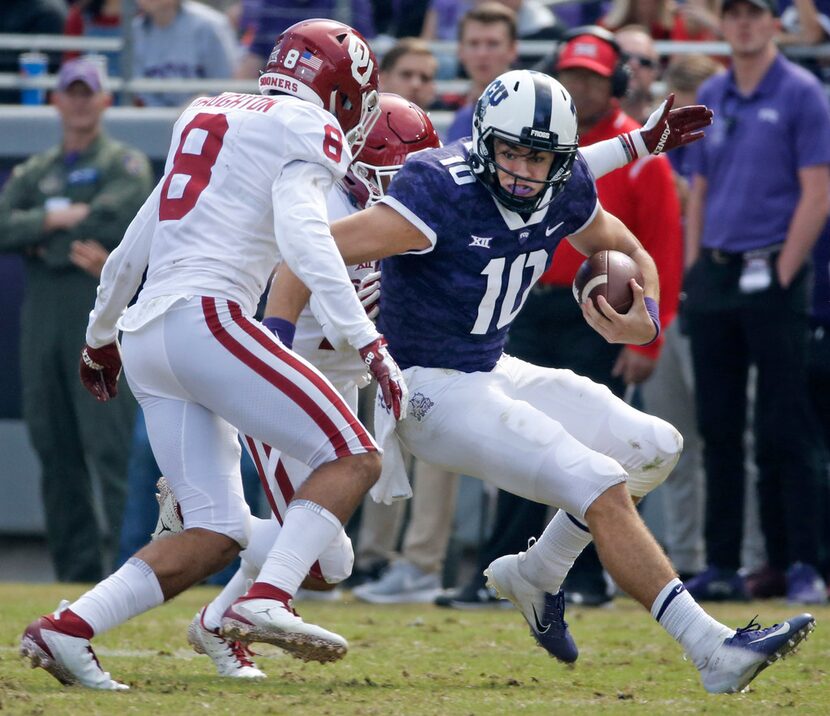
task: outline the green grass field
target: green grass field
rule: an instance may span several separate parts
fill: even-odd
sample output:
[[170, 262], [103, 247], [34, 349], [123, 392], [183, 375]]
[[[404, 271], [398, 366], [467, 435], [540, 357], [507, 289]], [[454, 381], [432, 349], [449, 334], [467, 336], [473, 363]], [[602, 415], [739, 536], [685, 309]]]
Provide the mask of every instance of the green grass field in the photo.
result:
[[[815, 609], [819, 626], [797, 654], [763, 672], [745, 695], [713, 696], [704, 693], [692, 664], [684, 660], [678, 646], [632, 601], [619, 598], [611, 609], [569, 609], [568, 618], [582, 654], [574, 669], [549, 659], [533, 642], [518, 612], [511, 609], [466, 612], [440, 609], [429, 605], [374, 607], [347, 601], [335, 604], [301, 603], [302, 616], [340, 632], [350, 640], [350, 652], [343, 661], [331, 665], [303, 664], [263, 644], [257, 663], [268, 675], [267, 681], [243, 682], [216, 677], [211, 661], [190, 651], [184, 632], [196, 609], [215, 593], [215, 589], [200, 587], [96, 640], [96, 650], [104, 668], [132, 687], [127, 693], [104, 693], [62, 687], [43, 670], [29, 670], [16, 652], [22, 628], [37, 615], [54, 609], [61, 598], [74, 598], [84, 590], [76, 586], [0, 584], [0, 713], [57, 716], [80, 714], [163, 716], [209, 714], [257, 715], [262, 714], [553, 714], [762, 714], [775, 712], [830, 715], [830, 608]], [[780, 602], [760, 602], [741, 606], [712, 606], [713, 615], [733, 626], [742, 626], [757, 612], [765, 625], [795, 612]]]

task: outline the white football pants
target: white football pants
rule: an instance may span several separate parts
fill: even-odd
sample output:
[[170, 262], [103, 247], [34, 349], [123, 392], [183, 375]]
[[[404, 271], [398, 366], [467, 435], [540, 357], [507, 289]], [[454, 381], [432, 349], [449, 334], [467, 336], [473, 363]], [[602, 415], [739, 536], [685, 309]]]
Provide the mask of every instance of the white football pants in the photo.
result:
[[410, 392], [409, 416], [398, 425], [398, 435], [414, 456], [458, 473], [477, 476], [510, 493], [561, 508], [582, 520], [592, 502], [609, 487], [627, 480], [630, 494], [641, 497], [662, 482], [676, 463], [682, 450], [682, 437], [669, 423], [634, 409], [604, 387], [569, 370], [544, 368], [504, 355], [490, 372], [467, 373], [435, 368], [413, 367], [403, 371]]
[[244, 314], [236, 303], [208, 296], [181, 300], [136, 331], [124, 334], [122, 345], [125, 373], [132, 391], [143, 408], [152, 450], [180, 505], [185, 528], [200, 527], [228, 535], [244, 547], [248, 539], [250, 512], [243, 498], [239, 463], [240, 453], [236, 430], [279, 449], [312, 468], [342, 457], [378, 450], [376, 444], [332, 385], [306, 361], [285, 348], [272, 333]]

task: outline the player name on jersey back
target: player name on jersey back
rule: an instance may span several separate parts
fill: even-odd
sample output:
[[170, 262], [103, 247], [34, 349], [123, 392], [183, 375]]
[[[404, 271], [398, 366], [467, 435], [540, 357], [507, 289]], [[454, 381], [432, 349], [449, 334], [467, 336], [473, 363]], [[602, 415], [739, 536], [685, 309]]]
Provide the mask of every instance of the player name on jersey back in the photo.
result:
[[227, 92], [217, 96], [198, 98], [191, 103], [190, 108], [213, 107], [228, 109], [234, 108], [239, 109], [262, 112], [267, 112], [279, 102], [280, 98], [265, 97], [261, 95], [242, 94]]

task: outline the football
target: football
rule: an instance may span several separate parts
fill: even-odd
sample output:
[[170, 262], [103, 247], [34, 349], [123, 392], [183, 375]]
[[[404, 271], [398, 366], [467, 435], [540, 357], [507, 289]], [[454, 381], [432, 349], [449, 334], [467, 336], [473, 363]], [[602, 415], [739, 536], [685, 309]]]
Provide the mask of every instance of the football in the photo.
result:
[[643, 283], [642, 273], [634, 260], [622, 252], [611, 250], [603, 250], [594, 254], [584, 261], [578, 270], [573, 282], [573, 293], [577, 302], [582, 304], [589, 296], [598, 310], [597, 296], [602, 295], [617, 313], [626, 314], [633, 302], [633, 293], [629, 284], [630, 279], [634, 278], [641, 287]]

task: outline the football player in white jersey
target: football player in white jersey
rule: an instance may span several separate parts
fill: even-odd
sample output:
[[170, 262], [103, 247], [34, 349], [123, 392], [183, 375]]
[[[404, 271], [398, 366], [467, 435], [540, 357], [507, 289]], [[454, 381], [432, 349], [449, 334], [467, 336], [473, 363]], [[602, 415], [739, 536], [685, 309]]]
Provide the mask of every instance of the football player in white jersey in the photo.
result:
[[[211, 657], [220, 676], [247, 678], [264, 676], [238, 639], [224, 637], [220, 630], [224, 613], [246, 590], [248, 583], [256, 579], [281, 529], [288, 505], [311, 471], [307, 465], [250, 436], [245, 436], [243, 441], [257, 467], [273, 516], [265, 521], [252, 516], [249, 544], [242, 552], [240, 568], [217, 597], [197, 613], [188, 628], [188, 640], [195, 650]], [[347, 216], [380, 198], [385, 186], [409, 153], [440, 146], [439, 137], [427, 115], [417, 106], [394, 94], [381, 94], [380, 99], [380, 117], [368, 135], [364, 148], [345, 176], [331, 191], [328, 200], [329, 221]], [[359, 353], [330, 331], [328, 338], [309, 305], [305, 306], [294, 328], [266, 317], [262, 323], [277, 332], [282, 342], [319, 369], [343, 397], [352, 409], [357, 410], [357, 389], [366, 384], [366, 369]], [[350, 575], [354, 557], [351, 542], [342, 528], [312, 567], [302, 586], [321, 591], [330, 589]], [[371, 261], [347, 267], [348, 273], [370, 319], [378, 313], [379, 277], [376, 262]], [[270, 306], [278, 306], [284, 298], [276, 283], [270, 293]]]
[[[116, 334], [121, 328], [125, 373], [144, 412], [155, 457], [179, 499], [186, 531], [144, 547], [119, 570], [78, 599], [29, 624], [20, 643], [23, 655], [63, 683], [112, 690], [127, 689], [100, 668], [89, 639], [165, 601], [230, 562], [248, 542], [250, 513], [242, 495], [237, 430], [278, 448], [313, 468], [284, 515], [283, 528], [246, 600], [235, 604], [235, 618], [260, 640], [276, 644], [302, 659], [329, 661], [343, 657], [348, 645], [341, 636], [304, 622], [291, 607], [291, 598], [315, 562], [380, 474], [380, 450], [339, 394], [321, 374], [250, 317], [274, 265], [282, 260], [308, 284], [334, 327], [359, 354], [386, 394], [385, 408], [398, 419], [407, 405], [405, 384], [381, 337], [361, 306], [329, 231], [325, 203], [332, 185], [343, 176], [378, 117], [377, 61], [364, 39], [350, 27], [325, 19], [296, 23], [279, 37], [259, 84], [263, 96], [230, 93], [193, 101], [176, 123], [164, 175], [104, 267], [80, 365], [81, 381], [98, 400], [114, 399], [122, 361]], [[124, 313], [147, 268], [146, 282], [137, 303]]]

